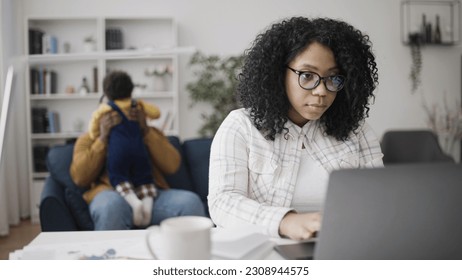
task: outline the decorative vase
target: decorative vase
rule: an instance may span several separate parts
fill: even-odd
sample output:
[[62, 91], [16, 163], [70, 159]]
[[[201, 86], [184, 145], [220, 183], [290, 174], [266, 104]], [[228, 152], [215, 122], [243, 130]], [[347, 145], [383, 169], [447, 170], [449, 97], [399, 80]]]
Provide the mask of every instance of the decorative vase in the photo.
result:
[[83, 45], [84, 52], [91, 52], [95, 51], [96, 47], [95, 49], [95, 43], [90, 41], [85, 41]]

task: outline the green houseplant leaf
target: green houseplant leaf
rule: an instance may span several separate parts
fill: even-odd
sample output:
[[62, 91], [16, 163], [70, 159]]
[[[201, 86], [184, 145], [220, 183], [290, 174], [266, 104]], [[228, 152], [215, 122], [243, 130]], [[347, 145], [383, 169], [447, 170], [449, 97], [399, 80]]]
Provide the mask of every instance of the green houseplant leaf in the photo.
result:
[[412, 61], [411, 70], [409, 76], [411, 80], [412, 84], [411, 92], [414, 93], [418, 88], [421, 84], [422, 57], [421, 50], [421, 36], [419, 33], [409, 34], [409, 43], [411, 54]]
[[216, 55], [207, 56], [197, 51], [192, 57], [189, 64], [195, 77], [195, 81], [188, 83], [186, 87], [190, 94], [192, 102], [191, 106], [200, 102], [209, 103], [213, 110], [210, 114], [203, 113], [201, 116], [203, 120], [203, 124], [199, 130], [199, 134], [204, 137], [212, 137], [216, 132], [222, 122], [229, 112], [240, 107], [235, 97], [235, 93], [237, 86], [237, 76], [243, 64], [243, 55], [237, 56], [233, 56], [222, 58]]

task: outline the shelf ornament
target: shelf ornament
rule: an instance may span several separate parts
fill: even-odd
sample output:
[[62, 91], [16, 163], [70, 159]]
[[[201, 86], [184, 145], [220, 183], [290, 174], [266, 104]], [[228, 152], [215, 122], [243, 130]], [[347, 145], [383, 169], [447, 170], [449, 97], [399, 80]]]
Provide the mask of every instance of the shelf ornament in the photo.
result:
[[152, 77], [153, 79], [153, 90], [158, 91], [165, 91], [169, 89], [170, 88], [169, 83], [171, 79], [171, 75], [173, 74], [173, 68], [171, 64], [159, 64], [155, 66], [154, 67], [145, 69], [145, 73], [144, 71], [145, 76]]

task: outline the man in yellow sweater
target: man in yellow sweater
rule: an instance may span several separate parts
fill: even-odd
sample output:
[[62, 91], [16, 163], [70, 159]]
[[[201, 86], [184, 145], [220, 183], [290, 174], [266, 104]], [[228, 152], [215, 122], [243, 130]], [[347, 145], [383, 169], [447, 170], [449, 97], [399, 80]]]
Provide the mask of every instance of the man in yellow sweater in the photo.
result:
[[[205, 212], [202, 203], [197, 195], [189, 191], [169, 189], [163, 175], [175, 173], [180, 163], [180, 154], [169, 142], [167, 138], [157, 129], [146, 125], [145, 105], [131, 107], [124, 111], [108, 110], [93, 119], [90, 131], [79, 138], [75, 144], [73, 159], [70, 170], [72, 178], [77, 185], [89, 189], [84, 194], [84, 198], [89, 204], [90, 211], [96, 230], [128, 229], [134, 226], [142, 227], [158, 223], [165, 218], [182, 215], [193, 215], [204, 216]], [[112, 153], [118, 153], [116, 144], [112, 149], [108, 144], [111, 131], [116, 131], [121, 124], [128, 121], [136, 124], [140, 136], [139, 140], [149, 158], [148, 170], [149, 174], [144, 170], [143, 178], [136, 191], [130, 178], [128, 173], [118, 177], [108, 176], [108, 156]], [[123, 173], [126, 166], [121, 165], [116, 171]], [[113, 187], [117, 187], [123, 183], [122, 187], [116, 192]], [[124, 184], [126, 178], [129, 188]]]
[[148, 118], [153, 119], [160, 117], [160, 111], [156, 106], [142, 101], [132, 99], [132, 93], [134, 86], [130, 76], [126, 72], [120, 71], [113, 71], [106, 76], [103, 83], [104, 96], [108, 99], [108, 103], [101, 103], [99, 107], [93, 114], [90, 123], [89, 133], [91, 138], [94, 139], [99, 135], [99, 120], [101, 116], [110, 111], [118, 112], [121, 118], [121, 122], [113, 127], [109, 135], [107, 161], [107, 168], [111, 184], [120, 195], [128, 202], [132, 209], [134, 224], [136, 226], [145, 226], [150, 224], [153, 199], [157, 194], [152, 175], [151, 160], [143, 142], [139, 122], [128, 119], [129, 111], [131, 107], [143, 109]]

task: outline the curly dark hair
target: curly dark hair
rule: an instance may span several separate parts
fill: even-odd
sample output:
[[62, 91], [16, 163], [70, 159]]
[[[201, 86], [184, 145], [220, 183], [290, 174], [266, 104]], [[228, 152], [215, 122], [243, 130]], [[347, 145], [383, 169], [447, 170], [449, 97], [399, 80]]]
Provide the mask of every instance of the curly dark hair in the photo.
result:
[[254, 124], [264, 135], [267, 139], [274, 140], [276, 134], [288, 130], [284, 126], [288, 119], [287, 115], [290, 105], [285, 88], [285, 74], [289, 63], [312, 43], [317, 42], [331, 49], [341, 74], [347, 78], [344, 88], [337, 95], [332, 105], [322, 116], [320, 120], [325, 129], [325, 133], [339, 140], [345, 140], [360, 126], [361, 122], [368, 116], [369, 108], [369, 100], [374, 97], [373, 92], [378, 83], [378, 72], [369, 37], [345, 22], [324, 18], [309, 19], [302, 17], [294, 17], [274, 24], [264, 32], [257, 36], [250, 49], [245, 51], [245, 59], [242, 71], [238, 76], [237, 97], [243, 107], [247, 109]]
[[132, 92], [134, 87], [131, 77], [125, 72], [121, 71], [113, 71], [106, 75], [103, 81], [103, 85], [104, 95], [110, 100], [114, 100], [131, 97]]

